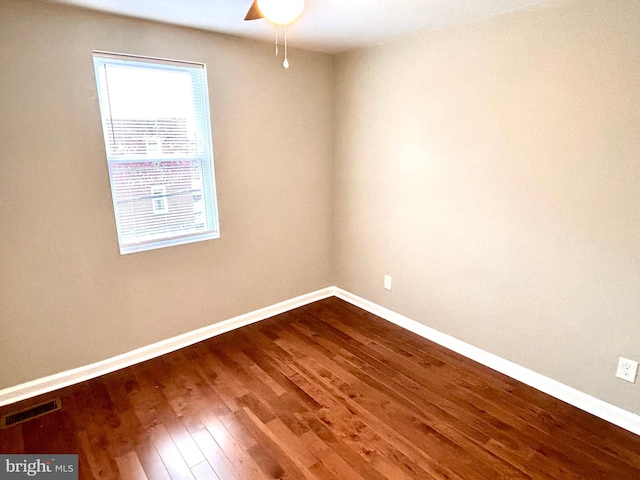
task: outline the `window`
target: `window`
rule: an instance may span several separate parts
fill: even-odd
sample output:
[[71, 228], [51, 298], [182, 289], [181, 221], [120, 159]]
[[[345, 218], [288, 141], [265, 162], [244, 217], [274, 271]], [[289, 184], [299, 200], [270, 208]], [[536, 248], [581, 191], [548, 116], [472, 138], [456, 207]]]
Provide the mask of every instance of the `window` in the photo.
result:
[[165, 186], [158, 186], [152, 187], [153, 203], [153, 214], [160, 214], [167, 213], [166, 188]]
[[219, 237], [218, 219], [213, 166], [213, 156], [205, 66], [201, 64], [148, 58], [98, 52], [94, 52], [93, 57], [120, 252], [123, 254], [210, 239]]

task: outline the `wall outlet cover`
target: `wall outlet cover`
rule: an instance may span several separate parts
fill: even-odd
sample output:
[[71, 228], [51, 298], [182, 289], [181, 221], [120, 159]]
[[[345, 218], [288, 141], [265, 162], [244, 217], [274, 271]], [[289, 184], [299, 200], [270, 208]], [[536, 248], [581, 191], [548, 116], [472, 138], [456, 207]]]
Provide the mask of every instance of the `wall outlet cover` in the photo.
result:
[[392, 277], [388, 275], [386, 275], [385, 274], [384, 279], [383, 287], [388, 290], [392, 290]]
[[630, 382], [634, 384], [636, 379], [638, 368], [638, 362], [620, 357], [616, 374], [616, 377]]

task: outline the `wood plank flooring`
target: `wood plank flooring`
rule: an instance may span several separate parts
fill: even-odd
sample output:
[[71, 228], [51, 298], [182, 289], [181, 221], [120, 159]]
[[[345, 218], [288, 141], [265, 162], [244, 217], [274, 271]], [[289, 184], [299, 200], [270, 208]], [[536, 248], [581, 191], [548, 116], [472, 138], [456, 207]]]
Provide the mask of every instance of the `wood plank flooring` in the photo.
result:
[[215, 480], [320, 479], [334, 480], [483, 479], [640, 479], [640, 437], [605, 422], [469, 360], [333, 297], [138, 365], [37, 398], [0, 409], [0, 415], [58, 396], [63, 410], [0, 431], [0, 453], [78, 453], [81, 479], [211, 479]]

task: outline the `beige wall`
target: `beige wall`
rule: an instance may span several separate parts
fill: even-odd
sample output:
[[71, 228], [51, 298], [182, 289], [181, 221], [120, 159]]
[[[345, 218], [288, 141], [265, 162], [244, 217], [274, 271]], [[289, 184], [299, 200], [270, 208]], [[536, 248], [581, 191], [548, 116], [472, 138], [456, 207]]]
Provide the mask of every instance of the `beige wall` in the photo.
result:
[[[332, 126], [332, 58], [325, 55], [291, 51], [292, 70], [286, 72], [272, 55], [272, 45], [28, 1], [0, 0], [0, 389], [60, 371], [81, 366], [330, 285]], [[90, 51], [94, 49], [205, 62], [208, 68], [221, 232], [219, 240], [119, 256]]]
[[[432, 327], [633, 412], [640, 413], [640, 387], [614, 378], [618, 355], [640, 360], [640, 1], [579, 0], [555, 2], [476, 23], [341, 55], [337, 63], [337, 126], [335, 183], [336, 285]], [[394, 276], [393, 292], [381, 289], [384, 273]]]

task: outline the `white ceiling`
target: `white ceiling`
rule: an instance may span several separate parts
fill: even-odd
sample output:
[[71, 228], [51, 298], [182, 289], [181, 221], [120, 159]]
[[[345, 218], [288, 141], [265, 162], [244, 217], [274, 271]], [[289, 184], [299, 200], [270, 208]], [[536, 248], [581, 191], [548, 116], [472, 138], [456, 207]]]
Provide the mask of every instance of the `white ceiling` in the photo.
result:
[[[306, 0], [305, 12], [289, 29], [289, 45], [310, 50], [331, 53], [382, 43], [400, 37], [424, 31], [439, 29], [492, 16], [509, 11], [541, 3], [548, 0]], [[91, 9], [241, 36], [270, 41], [274, 34], [274, 27], [265, 20], [242, 21], [253, 0], [47, 0], [52, 2], [74, 5]]]

